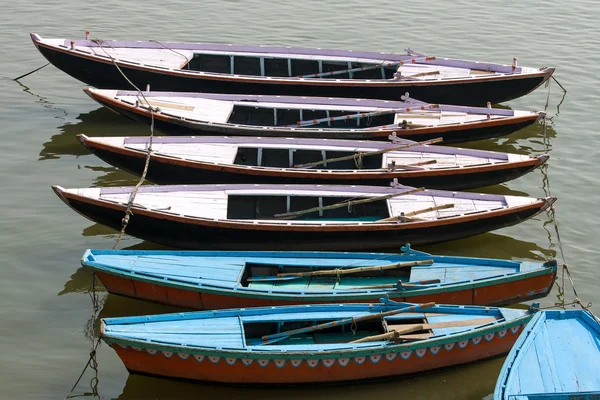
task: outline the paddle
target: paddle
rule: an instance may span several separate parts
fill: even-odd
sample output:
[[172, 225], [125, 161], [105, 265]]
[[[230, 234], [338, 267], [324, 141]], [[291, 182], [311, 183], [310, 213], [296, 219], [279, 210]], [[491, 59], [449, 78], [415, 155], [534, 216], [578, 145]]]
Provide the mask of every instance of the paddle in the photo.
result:
[[411, 143], [395, 147], [374, 151], [362, 152], [348, 156], [327, 159], [319, 161], [303, 164], [297, 164], [292, 167], [297, 168], [303, 168], [312, 167], [320, 165], [339, 161], [343, 161], [352, 159], [357, 158], [362, 158], [375, 155], [383, 154], [388, 152], [397, 151], [413, 147], [426, 145], [440, 142], [444, 139], [440, 137], [440, 138], [431, 139], [426, 141], [418, 142]]
[[247, 279], [249, 282], [268, 281], [275, 281], [296, 279], [301, 277], [324, 276], [334, 275], [336, 276], [363, 272], [378, 271], [423, 265], [429, 265], [433, 264], [434, 260], [416, 260], [418, 261], [403, 262], [374, 266], [330, 269], [305, 272], [281, 273], [271, 276], [263, 276], [251, 277]]
[[314, 325], [307, 327], [291, 330], [275, 334], [262, 336], [258, 342], [258, 340], [252, 345], [261, 345], [272, 344], [298, 334], [309, 332], [313, 332], [344, 325], [350, 324], [354, 324], [365, 321], [394, 315], [406, 312], [412, 312], [426, 308], [435, 307], [435, 302], [428, 302], [430, 303], [418, 304], [394, 310], [371, 314], [359, 317], [350, 317], [326, 323]]
[[322, 211], [346, 207], [350, 207], [354, 205], [367, 203], [384, 200], [400, 196], [414, 193], [426, 190], [422, 187], [420, 188], [414, 188], [401, 192], [381, 196], [364, 198], [357, 200], [347, 200], [331, 205], [327, 206], [315, 207], [303, 210], [278, 214], [274, 214], [274, 218], [283, 219], [290, 219], [302, 215], [311, 213], [317, 211]]

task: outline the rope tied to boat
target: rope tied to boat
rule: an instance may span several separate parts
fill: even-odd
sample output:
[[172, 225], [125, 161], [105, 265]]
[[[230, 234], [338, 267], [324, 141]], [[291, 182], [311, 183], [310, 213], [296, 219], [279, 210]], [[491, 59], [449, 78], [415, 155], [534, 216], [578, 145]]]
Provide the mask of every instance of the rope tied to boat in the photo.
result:
[[158, 44], [165, 48], [165, 49], [169, 50], [178, 55], [182, 57], [186, 60], [186, 64], [187, 70], [190, 70], [188, 57], [183, 54], [179, 52], [178, 52], [164, 44], [159, 41], [155, 40], [149, 40], [149, 42], [153, 42]]
[[353, 334], [353, 336], [356, 335], [357, 327], [356, 318], [354, 317], [353, 316], [352, 321], [350, 328]]
[[[121, 69], [112, 55], [109, 54], [103, 46], [105, 44], [112, 48], [112, 46], [104, 40], [100, 39], [92, 39], [91, 41], [97, 44], [111, 60], [113, 64], [126, 81], [134, 88], [138, 91], [137, 98], [141, 95], [150, 112], [151, 119], [150, 132], [150, 136], [148, 144], [147, 153], [143, 173], [131, 194], [127, 205], [124, 218], [122, 220], [122, 225], [121, 230], [112, 248], [114, 250], [124, 235], [131, 218], [134, 215], [131, 209], [138, 191], [140, 187], [145, 180], [149, 167], [150, 160], [152, 152], [152, 148], [154, 133], [154, 114], [160, 111], [157, 106], [156, 108], [152, 107], [141, 89], [136, 86], [126, 75]], [[149, 91], [149, 86], [147, 88]]]
[[354, 158], [355, 165], [357, 169], [363, 169], [364, 167], [362, 154], [360, 151], [359, 153], [355, 153]]

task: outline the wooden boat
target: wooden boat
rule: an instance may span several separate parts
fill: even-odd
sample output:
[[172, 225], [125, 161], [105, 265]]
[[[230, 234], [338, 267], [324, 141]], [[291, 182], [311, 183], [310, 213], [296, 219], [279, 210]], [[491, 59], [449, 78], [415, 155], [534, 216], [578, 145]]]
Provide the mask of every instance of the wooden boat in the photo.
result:
[[540, 112], [480, 107], [429, 104], [404, 96], [398, 101], [311, 97], [230, 94], [161, 92], [155, 91], [145, 92], [109, 90], [87, 88], [83, 89], [92, 99], [114, 111], [134, 120], [148, 124], [153, 123], [156, 129], [168, 135], [205, 135], [299, 137], [363, 140], [386, 140], [393, 133], [400, 137], [420, 141], [441, 137], [447, 143], [486, 139], [509, 134], [532, 124], [545, 114]]
[[232, 93], [300, 95], [334, 97], [396, 99], [406, 92], [423, 101], [467, 105], [486, 105], [487, 101], [493, 104], [513, 99], [527, 94], [549, 79], [554, 71], [551, 67], [533, 68], [518, 66], [515, 58], [510, 65], [426, 56], [407, 49], [405, 54], [343, 50], [296, 48], [284, 46], [242, 45], [202, 43], [184, 43], [149, 41], [125, 41], [90, 39], [87, 34], [85, 40], [45, 39], [32, 32], [31, 37], [35, 46], [49, 62], [73, 77], [95, 87], [111, 89], [133, 89], [121, 73], [142, 90], [148, 84], [155, 90]]
[[417, 373], [481, 360], [508, 352], [532, 314], [527, 310], [488, 307], [401, 303], [383, 299], [382, 303], [309, 305], [232, 309], [106, 319], [101, 319], [101, 338], [114, 349], [130, 372], [174, 378], [234, 384], [291, 384], [351, 381]]
[[[135, 198], [127, 232], [142, 239], [177, 247], [192, 248], [259, 248], [327, 250], [351, 250], [396, 247], [404, 243], [433, 243], [466, 237], [522, 222], [546, 209], [555, 201], [554, 197], [538, 198], [429, 190], [398, 185], [387, 187], [365, 186], [224, 184], [220, 185], [141, 186]], [[114, 187], [71, 189], [54, 186], [55, 193], [73, 209], [91, 220], [119, 230], [133, 187]]]
[[500, 373], [494, 394], [494, 400], [542, 400], [567, 400], [572, 399], [591, 400], [600, 398], [600, 376], [597, 369], [600, 364], [600, 327], [598, 319], [588, 311], [580, 310], [545, 310], [536, 314], [521, 335], [510, 352]]
[[[547, 155], [532, 157], [522, 155], [437, 146], [421, 145], [417, 142], [397, 140], [393, 143], [313, 139], [215, 137], [153, 137], [152, 142], [152, 155], [146, 178], [158, 184], [215, 183], [325, 183], [376, 185], [388, 185], [393, 179], [397, 179], [404, 184], [432, 188], [461, 190], [501, 183], [518, 177], [542, 165], [549, 159]], [[144, 169], [150, 137], [90, 137], [80, 134], [76, 138], [93, 153], [108, 163], [135, 174], [141, 175]]]
[[110, 293], [176, 306], [198, 309], [209, 309], [314, 303], [376, 302], [383, 296], [389, 296], [392, 300], [413, 302], [432, 301], [449, 304], [482, 305], [507, 305], [543, 297], [549, 293], [556, 276], [556, 260], [551, 260], [544, 263], [463, 257], [436, 256], [413, 250], [408, 245], [402, 247], [402, 254], [311, 252], [270, 252], [176, 251], [87, 250], [82, 258], [81, 264], [95, 273]]

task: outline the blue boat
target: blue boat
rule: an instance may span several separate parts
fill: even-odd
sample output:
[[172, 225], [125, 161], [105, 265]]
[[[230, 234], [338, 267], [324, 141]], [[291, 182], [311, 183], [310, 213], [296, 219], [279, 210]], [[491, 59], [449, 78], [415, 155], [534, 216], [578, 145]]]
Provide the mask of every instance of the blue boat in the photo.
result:
[[536, 314], [519, 338], [508, 356], [501, 371], [494, 393], [494, 400], [583, 400], [600, 399], [600, 326], [598, 321], [589, 311], [579, 310], [546, 310]]
[[101, 319], [101, 338], [115, 350], [130, 372], [171, 378], [235, 384], [297, 384], [352, 381], [418, 373], [473, 362], [507, 353], [533, 315], [532, 311], [491, 307], [398, 303], [383, 297], [379, 303], [302, 305], [234, 309]]
[[218, 251], [167, 251], [87, 250], [82, 258], [82, 265], [94, 271], [110, 293], [171, 305], [195, 309], [221, 309], [226, 308], [314, 303], [375, 302], [385, 294], [393, 300], [414, 302], [431, 301], [448, 304], [481, 305], [499, 305], [512, 304], [546, 296], [551, 289], [556, 275], [556, 261], [539, 262], [503, 260], [466, 257], [439, 256], [413, 250], [408, 245], [403, 247], [401, 254], [378, 253]]

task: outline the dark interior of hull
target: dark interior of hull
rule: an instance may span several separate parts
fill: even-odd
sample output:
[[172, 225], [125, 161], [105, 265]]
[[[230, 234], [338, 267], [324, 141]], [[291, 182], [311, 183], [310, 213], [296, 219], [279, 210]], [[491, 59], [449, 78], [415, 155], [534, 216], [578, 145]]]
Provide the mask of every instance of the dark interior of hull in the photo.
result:
[[[400, 320], [394, 322], [393, 328], [388, 326], [388, 322], [380, 318], [369, 320], [360, 320], [351, 324], [340, 324], [324, 329], [295, 334], [273, 343], [275, 345], [296, 345], [319, 344], [348, 343], [359, 339], [370, 338], [376, 335], [380, 335], [393, 330], [399, 330], [413, 326], [418, 326], [412, 330], [412, 334], [431, 336], [431, 330], [422, 328], [426, 320], [421, 317], [402, 316]], [[260, 343], [263, 336], [273, 335], [298, 329], [305, 329], [316, 325], [334, 322], [334, 320], [298, 320], [296, 321], [272, 322], [273, 321], [242, 322], [247, 345], [255, 345]], [[401, 342], [413, 339], [405, 334], [391, 340]], [[373, 341], [387, 340], [384, 338], [372, 338]]]
[[332, 121], [323, 121], [315, 124], [309, 121], [359, 114], [365, 111], [341, 110], [327, 110], [293, 109], [234, 105], [233, 110], [229, 118], [228, 123], [258, 126], [296, 126], [299, 121], [306, 121], [302, 127], [317, 128], [348, 129], [356, 129], [374, 127], [385, 125], [391, 125], [394, 123], [395, 113], [389, 113], [380, 115], [347, 119], [343, 118]]
[[[356, 287], [375, 286], [383, 284], [395, 284], [399, 281], [406, 282], [410, 281], [411, 267], [377, 270], [368, 270], [339, 275], [335, 273], [337, 269], [350, 270], [359, 268], [365, 265], [332, 265], [315, 267], [311, 265], [278, 265], [263, 263], [246, 262], [240, 282], [243, 287], [265, 288], [274, 289], [280, 288], [285, 289], [309, 289], [322, 290], [326, 288], [333, 289], [338, 283], [340, 287]], [[305, 276], [292, 279], [261, 280], [265, 277], [273, 278], [279, 274], [308, 273], [315, 271], [328, 271], [332, 275]], [[392, 263], [381, 260], [380, 266], [384, 266]]]
[[[321, 150], [312, 150], [281, 148], [271, 148], [239, 147], [233, 164], [241, 165], [269, 167], [276, 168], [290, 168], [296, 165], [306, 164], [341, 157], [358, 155], [358, 152]], [[377, 169], [382, 168], [383, 154], [377, 154], [360, 158], [330, 162], [316, 166], [315, 168], [320, 169], [354, 170], [355, 169]]]
[[[317, 207], [324, 207], [350, 200], [356, 200], [360, 198], [294, 195], [290, 196], [278, 195], [228, 195], [227, 219], [274, 219], [274, 215], [310, 209]], [[363, 221], [375, 221], [389, 217], [388, 200], [377, 200], [371, 202], [325, 210], [320, 210], [301, 215], [296, 218], [306, 220]]]
[[[279, 57], [272, 57], [241, 55], [232, 55], [198, 53], [181, 69], [187, 69], [206, 72], [242, 75], [277, 77], [291, 77], [308, 76], [316, 78], [345, 79], [391, 79], [396, 71], [398, 66], [382, 66], [378, 63], [370, 63], [323, 60], [303, 59]], [[369, 69], [360, 71], [360, 67]], [[334, 71], [334, 75], [326, 74]], [[318, 76], [311, 76], [314, 74], [323, 74]]]

